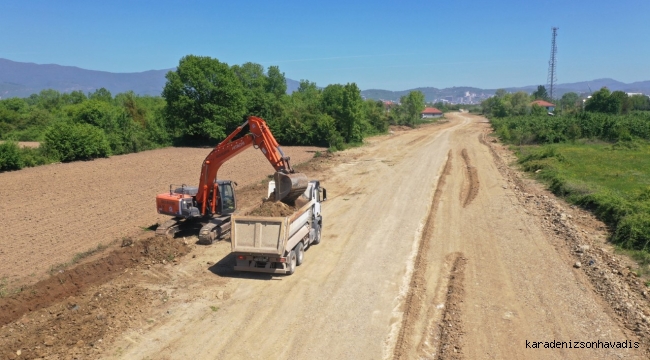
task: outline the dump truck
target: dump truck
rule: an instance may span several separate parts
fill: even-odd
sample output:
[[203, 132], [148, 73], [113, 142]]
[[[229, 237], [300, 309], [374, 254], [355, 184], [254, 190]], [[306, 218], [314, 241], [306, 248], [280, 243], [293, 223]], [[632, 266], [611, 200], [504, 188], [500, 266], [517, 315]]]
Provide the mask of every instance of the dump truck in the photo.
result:
[[[231, 216], [231, 247], [235, 260], [234, 269], [238, 271], [247, 271], [290, 275], [294, 273], [297, 267], [303, 263], [305, 250], [312, 245], [320, 243], [322, 224], [321, 203], [327, 199], [326, 189], [320, 187], [320, 182], [316, 180], [310, 180], [305, 191], [295, 202], [296, 211], [288, 216], [273, 217], [261, 216], [243, 216], [235, 215]], [[273, 194], [275, 182], [271, 181], [269, 185], [269, 197]]]

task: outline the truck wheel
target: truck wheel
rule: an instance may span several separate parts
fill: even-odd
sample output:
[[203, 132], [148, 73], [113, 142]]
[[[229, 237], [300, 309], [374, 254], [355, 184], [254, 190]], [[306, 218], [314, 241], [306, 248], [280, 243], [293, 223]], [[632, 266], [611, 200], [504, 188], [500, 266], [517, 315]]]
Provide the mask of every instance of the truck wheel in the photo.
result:
[[316, 245], [320, 243], [321, 241], [321, 227], [320, 225], [316, 225], [315, 232], [314, 240], [313, 240], [312, 244]]
[[288, 268], [286, 273], [287, 275], [291, 275], [295, 272], [296, 266], [296, 255], [295, 250], [292, 250], [289, 255], [289, 260], [287, 266]]
[[296, 265], [299, 266], [303, 263], [304, 257], [304, 247], [302, 242], [300, 242], [296, 247]]

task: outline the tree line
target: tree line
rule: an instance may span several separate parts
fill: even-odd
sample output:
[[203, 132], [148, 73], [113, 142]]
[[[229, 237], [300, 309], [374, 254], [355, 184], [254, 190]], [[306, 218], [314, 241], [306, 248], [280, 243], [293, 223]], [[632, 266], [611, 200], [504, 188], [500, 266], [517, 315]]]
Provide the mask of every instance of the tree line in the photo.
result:
[[488, 115], [497, 134], [506, 142], [520, 145], [558, 143], [583, 139], [596, 139], [611, 142], [639, 139], [650, 140], [650, 98], [643, 95], [629, 96], [621, 91], [610, 92], [606, 87], [594, 92], [584, 103], [576, 93], [565, 93], [557, 105], [554, 116], [548, 116], [545, 108], [530, 103], [534, 98], [547, 96], [544, 87], [540, 86], [537, 91], [530, 96], [523, 91], [511, 94], [499, 89], [495, 96], [482, 102], [483, 112]]
[[545, 108], [531, 103], [535, 100], [542, 100], [554, 103], [555, 107], [554, 114], [559, 115], [580, 113], [584, 111], [611, 114], [628, 114], [635, 111], [650, 111], [650, 97], [643, 95], [636, 95], [628, 96], [624, 91], [611, 91], [605, 87], [595, 92], [583, 102], [580, 96], [574, 92], [565, 93], [560, 99], [550, 99], [544, 86], [540, 85], [536, 91], [531, 94], [522, 91], [514, 93], [508, 93], [503, 89], [497, 90], [494, 96], [485, 100], [481, 103], [483, 115], [500, 118], [511, 116], [536, 115], [545, 115], [547, 112]]
[[[251, 62], [231, 66], [214, 58], [189, 55], [181, 59], [176, 70], [167, 73], [165, 86], [160, 96], [140, 96], [130, 92], [114, 95], [104, 88], [88, 94], [78, 91], [63, 93], [53, 90], [44, 90], [27, 98], [13, 98], [0, 100], [0, 139], [5, 141], [0, 147], [0, 171], [11, 170], [54, 162], [83, 160], [141, 151], [172, 145], [192, 146], [213, 145], [221, 141], [250, 115], [258, 116], [266, 120], [277, 139], [282, 145], [317, 145], [339, 150], [362, 142], [365, 136], [387, 132], [389, 124], [417, 125], [424, 106], [424, 95], [418, 91], [410, 93], [402, 98], [401, 104], [388, 108], [381, 101], [364, 100], [356, 83], [334, 84], [322, 88], [307, 80], [302, 80], [297, 91], [287, 95], [286, 78], [277, 66], [264, 67]], [[19, 148], [15, 141], [39, 141], [42, 145], [38, 149]]]

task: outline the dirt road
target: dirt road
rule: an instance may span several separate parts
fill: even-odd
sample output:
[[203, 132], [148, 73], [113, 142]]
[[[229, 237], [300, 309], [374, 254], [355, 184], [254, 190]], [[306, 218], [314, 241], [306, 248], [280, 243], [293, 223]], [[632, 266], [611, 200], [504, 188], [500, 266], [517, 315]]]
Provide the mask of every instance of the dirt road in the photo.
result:
[[[227, 241], [194, 250], [194, 257], [178, 264], [163, 287], [172, 301], [150, 321], [132, 329], [102, 354], [107, 358], [234, 359], [296, 358], [301, 359], [412, 359], [417, 358], [522, 359], [644, 358], [645, 344], [638, 349], [527, 349], [529, 342], [565, 341], [569, 343], [602, 341], [639, 342], [634, 332], [623, 328], [612, 311], [558, 243], [549, 236], [541, 220], [529, 213], [515, 195], [517, 190], [501, 172], [482, 136], [488, 127], [483, 118], [462, 114], [450, 115], [450, 122], [374, 139], [368, 146], [346, 152], [339, 164], [322, 172], [305, 170], [311, 176], [320, 178], [330, 197], [323, 207], [324, 226], [322, 243], [307, 250], [304, 263], [292, 277], [234, 273]], [[153, 287], [144, 280], [140, 286]]]

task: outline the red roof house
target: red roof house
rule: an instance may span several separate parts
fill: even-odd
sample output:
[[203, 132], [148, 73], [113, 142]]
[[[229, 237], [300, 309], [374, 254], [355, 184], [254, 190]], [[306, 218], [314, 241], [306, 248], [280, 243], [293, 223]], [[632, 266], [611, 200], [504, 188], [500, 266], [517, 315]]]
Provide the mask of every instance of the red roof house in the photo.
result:
[[443, 114], [443, 112], [436, 108], [428, 107], [421, 112], [421, 118], [432, 118], [441, 117]]
[[536, 100], [531, 103], [531, 107], [534, 104], [539, 105], [537, 106], [543, 107], [547, 109], [547, 111], [551, 112], [554, 111], [555, 105], [549, 102], [542, 100]]

